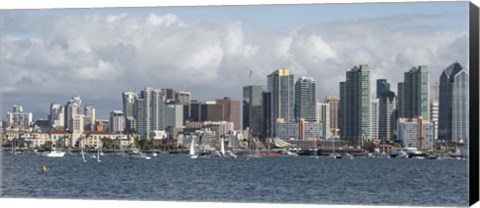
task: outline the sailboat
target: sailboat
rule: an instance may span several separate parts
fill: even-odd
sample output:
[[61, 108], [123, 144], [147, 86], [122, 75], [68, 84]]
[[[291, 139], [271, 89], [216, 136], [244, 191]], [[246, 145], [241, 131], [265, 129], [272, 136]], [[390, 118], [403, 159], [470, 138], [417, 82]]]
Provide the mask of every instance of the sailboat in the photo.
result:
[[331, 155], [332, 158], [335, 159], [340, 159], [343, 157], [340, 155], [336, 155], [335, 152], [334, 138], [332, 136], [332, 145], [333, 153]]
[[225, 150], [224, 143], [224, 139], [225, 138], [221, 137], [221, 150], [220, 151], [221, 157], [226, 158]]
[[191, 159], [197, 159], [198, 157], [199, 156], [195, 154], [194, 145], [194, 139], [193, 137], [191, 143], [190, 147], [190, 151], [189, 154]]
[[81, 153], [83, 161], [86, 162], [88, 161], [85, 159], [84, 151], [84, 148], [82, 144], [83, 144], [83, 140], [80, 140], [81, 146], [80, 144], [81, 149]]

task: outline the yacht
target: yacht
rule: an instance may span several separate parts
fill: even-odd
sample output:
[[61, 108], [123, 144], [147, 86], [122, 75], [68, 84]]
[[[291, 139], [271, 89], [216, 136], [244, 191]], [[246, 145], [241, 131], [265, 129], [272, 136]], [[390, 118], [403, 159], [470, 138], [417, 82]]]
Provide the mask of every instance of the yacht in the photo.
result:
[[50, 157], [64, 157], [65, 153], [64, 151], [56, 150], [56, 148], [51, 148], [53, 149], [49, 152], [45, 152], [44, 151], [43, 156]]
[[282, 156], [299, 156], [297, 153], [291, 152], [287, 150], [283, 150], [282, 152]]

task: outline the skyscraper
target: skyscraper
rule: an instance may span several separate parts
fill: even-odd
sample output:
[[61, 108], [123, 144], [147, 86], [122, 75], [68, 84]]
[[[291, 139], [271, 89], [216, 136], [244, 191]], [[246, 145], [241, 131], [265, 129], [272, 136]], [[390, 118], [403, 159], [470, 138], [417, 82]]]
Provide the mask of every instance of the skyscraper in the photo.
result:
[[414, 118], [422, 116], [423, 120], [430, 120], [429, 99], [429, 74], [428, 70], [426, 66], [420, 66], [418, 67], [414, 67], [404, 74], [404, 81], [402, 89], [398, 90], [403, 92], [401, 96], [399, 92], [399, 101], [401, 106], [400, 117], [409, 118]]
[[140, 93], [142, 94], [135, 100], [136, 106], [137, 123], [138, 133], [144, 138], [150, 140], [150, 132], [156, 130], [163, 130], [164, 128], [163, 113], [165, 101], [163, 95], [162, 90], [148, 87]]
[[371, 100], [371, 113], [370, 117], [371, 121], [370, 126], [370, 138], [376, 140], [374, 139], [379, 139], [379, 119], [380, 117], [379, 112], [380, 106], [380, 102], [378, 98]]
[[135, 119], [136, 115], [135, 106], [135, 101], [138, 95], [134, 92], [123, 92], [122, 95], [123, 106], [123, 110], [125, 117], [125, 125], [124, 130], [128, 132], [132, 132], [132, 131], [136, 130], [136, 123]]
[[224, 121], [233, 122], [234, 124], [234, 130], [240, 130], [240, 102], [241, 101], [232, 99], [229, 97], [225, 97], [222, 99], [218, 99], [216, 100], [217, 104], [221, 105], [223, 109], [223, 116], [222, 120]]
[[[457, 62], [455, 62], [444, 70], [440, 77], [439, 123], [439, 139], [459, 142], [461, 140], [467, 140], [469, 136], [469, 74], [468, 70], [464, 68]], [[479, 138], [471, 138], [475, 140]]]
[[395, 93], [390, 90], [390, 84], [384, 79], [378, 79], [377, 82], [377, 97], [379, 100], [379, 116], [378, 123], [379, 121], [378, 128], [378, 137], [384, 144], [387, 140], [391, 140], [393, 136], [393, 132], [395, 128], [396, 124], [395, 105], [396, 100], [395, 99]]
[[[271, 113], [268, 119], [272, 128], [275, 128], [275, 123], [278, 118], [282, 118], [287, 122], [294, 120], [293, 106], [294, 107], [293, 91], [294, 85], [294, 78], [293, 74], [290, 74], [288, 69], [278, 69], [267, 76], [267, 90], [270, 94], [270, 100], [271, 108], [270, 106]], [[273, 130], [269, 132], [276, 132]]]
[[82, 112], [81, 106], [82, 108], [82, 103], [80, 97], [81, 96], [73, 96], [67, 103], [65, 107], [65, 120], [64, 118], [65, 125], [64, 125], [66, 130], [72, 131], [72, 125], [71, 127], [72, 122], [70, 120], [74, 117], [72, 116], [80, 114], [83, 115]]
[[175, 103], [183, 105], [183, 123], [186, 123], [187, 121], [191, 116], [191, 92], [181, 91], [180, 92], [176, 92], [175, 97]]
[[348, 139], [355, 145], [359, 145], [362, 139], [366, 139], [370, 137], [370, 104], [371, 106], [370, 97], [370, 75], [368, 65], [361, 65], [359, 66], [354, 66], [351, 70], [346, 72], [346, 81], [340, 83], [340, 113], [341, 119], [340, 126], [341, 137]]
[[316, 122], [316, 84], [313, 78], [309, 77], [300, 77], [295, 84], [295, 103], [294, 107], [295, 119], [303, 118], [306, 122]]
[[329, 132], [334, 136], [338, 136], [339, 124], [339, 100], [340, 100], [338, 96], [327, 96], [326, 98], [326, 102], [328, 103], [330, 110], [330, 114], [329, 112], [330, 118], [330, 125], [329, 123], [330, 128]]
[[328, 103], [316, 102], [316, 114], [315, 112], [316, 117], [314, 122], [318, 123], [320, 126], [322, 130], [321, 131], [322, 133], [321, 138], [330, 138], [332, 132], [329, 130], [331, 129], [330, 124], [330, 106]]
[[438, 132], [439, 114], [439, 103], [438, 99], [434, 99], [436, 100], [432, 100], [430, 104], [430, 120], [431, 122], [434, 126], [434, 131], [433, 136], [434, 140], [438, 139]]
[[249, 128], [251, 134], [255, 137], [261, 136], [264, 131], [264, 115], [262, 103], [263, 102], [262, 95], [266, 91], [266, 86], [258, 85], [252, 85], [248, 86], [244, 86], [243, 89], [243, 129]]
[[64, 120], [65, 118], [65, 109], [63, 105], [61, 104], [51, 104], [50, 109], [50, 113], [49, 118], [52, 128], [57, 129], [63, 129], [65, 124]]
[[84, 109], [84, 116], [85, 114], [84, 121], [84, 129], [87, 130], [94, 130], [95, 124], [95, 109], [92, 104], [87, 104]]

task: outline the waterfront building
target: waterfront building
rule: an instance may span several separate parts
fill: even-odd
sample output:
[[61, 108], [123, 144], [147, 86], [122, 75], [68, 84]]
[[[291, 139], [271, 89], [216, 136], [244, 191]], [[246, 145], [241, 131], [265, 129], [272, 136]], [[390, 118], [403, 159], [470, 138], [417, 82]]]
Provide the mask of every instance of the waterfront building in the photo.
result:
[[223, 115], [221, 120], [224, 121], [233, 122], [234, 124], [234, 129], [236, 130], [240, 130], [240, 102], [241, 101], [232, 99], [229, 97], [225, 97], [222, 99], [217, 99], [216, 101], [217, 105], [223, 106], [222, 107], [222, 113]]
[[162, 90], [158, 89], [154, 89], [150, 87], [146, 87], [142, 92], [141, 90], [140, 96], [135, 100], [136, 106], [137, 124], [138, 132], [142, 138], [150, 140], [150, 132], [156, 130], [164, 130], [164, 113], [163, 113], [165, 102]]
[[183, 123], [184, 114], [183, 116], [184, 111], [183, 106], [182, 104], [166, 104], [165, 106], [164, 115], [165, 125], [164, 123], [165, 128], [183, 128], [184, 124]]
[[346, 81], [340, 83], [340, 131], [341, 137], [350, 140], [355, 145], [360, 145], [361, 141], [370, 137], [370, 104], [371, 106], [370, 97], [370, 73], [367, 65], [362, 65], [358, 66], [354, 66], [351, 70], [346, 72]]
[[95, 109], [92, 104], [87, 104], [84, 109], [84, 113], [85, 115], [84, 120], [85, 130], [94, 130], [95, 122]]
[[467, 69], [462, 67], [457, 61], [444, 70], [440, 77], [439, 118], [439, 139], [459, 142], [467, 140], [469, 136], [469, 73]]
[[273, 129], [272, 133], [275, 133], [276, 121], [278, 118], [282, 118], [287, 122], [294, 121], [294, 115], [293, 111], [294, 105], [293, 93], [294, 83], [294, 75], [290, 73], [288, 69], [278, 69], [267, 76], [267, 90], [270, 94], [270, 116], [267, 118], [270, 123], [270, 125]]
[[423, 120], [421, 116], [417, 118], [400, 118], [398, 121], [398, 139], [404, 147], [414, 147], [420, 150], [425, 150], [432, 149], [435, 141], [433, 137], [434, 127], [432, 123], [428, 121]]
[[64, 105], [60, 104], [51, 104], [50, 109], [50, 113], [49, 118], [51, 126], [54, 129], [62, 130], [64, 129], [65, 121], [64, 123], [65, 115], [65, 110]]
[[279, 118], [276, 123], [276, 128], [275, 136], [285, 141], [296, 140], [304, 140], [316, 138], [322, 138], [323, 132], [322, 128], [323, 124], [316, 122], [307, 122], [301, 119], [298, 121], [293, 121], [287, 122], [283, 119]]
[[371, 100], [371, 109], [370, 107], [371, 112], [370, 117], [371, 121], [370, 126], [370, 138], [373, 140], [379, 139], [379, 120], [380, 116], [379, 115], [379, 105], [380, 103], [378, 98]]
[[33, 120], [33, 114], [30, 112], [25, 112], [23, 111], [23, 107], [19, 105], [14, 105], [13, 108], [13, 112], [9, 112], [7, 113], [8, 127], [12, 128], [25, 129], [29, 128], [31, 124], [32, 126]]
[[336, 137], [338, 136], [339, 126], [339, 104], [340, 98], [337, 96], [326, 96], [326, 101], [329, 106], [330, 111], [329, 116], [330, 114], [329, 124], [330, 128], [329, 131], [331, 135]]
[[109, 120], [110, 130], [111, 131], [116, 133], [120, 133], [124, 131], [125, 125], [125, 116], [123, 112], [119, 110], [113, 110], [110, 114]]
[[399, 84], [399, 98], [401, 109], [399, 117], [402, 118], [415, 118], [420, 116], [425, 119], [430, 119], [429, 100], [429, 74], [427, 66], [421, 66], [417, 67], [413, 67], [409, 71], [404, 73], [404, 81], [402, 85]]
[[234, 125], [236, 125], [232, 122], [224, 121], [206, 121], [202, 123], [204, 124], [203, 125], [202, 129], [205, 131], [208, 131], [213, 133], [214, 135], [219, 136], [224, 136], [233, 132], [234, 132]]
[[330, 123], [330, 107], [329, 103], [325, 103], [317, 102], [316, 105], [316, 117], [315, 122], [319, 124], [317, 125], [321, 125], [322, 131], [323, 134], [322, 134], [321, 138], [331, 138], [332, 133], [330, 125], [331, 121]]
[[123, 110], [125, 117], [125, 125], [124, 130], [127, 132], [132, 132], [136, 130], [136, 120], [135, 118], [137, 117], [135, 109], [135, 101], [138, 95], [134, 92], [123, 92], [122, 95], [123, 106]]
[[308, 122], [312, 122], [316, 121], [316, 84], [314, 79], [310, 77], [301, 77], [296, 80], [295, 86], [295, 102], [294, 107], [295, 119], [297, 120], [301, 118]]
[[265, 129], [264, 123], [263, 100], [263, 94], [266, 90], [266, 86], [260, 85], [252, 85], [248, 86], [243, 86], [243, 128], [245, 131], [248, 127], [253, 137], [257, 137], [260, 136], [264, 133]]
[[69, 131], [71, 131], [72, 127], [70, 126], [71, 122], [70, 120], [72, 119], [74, 115], [82, 114], [82, 102], [80, 96], [73, 96], [67, 103], [65, 107], [65, 120], [64, 118], [65, 125], [65, 129]]

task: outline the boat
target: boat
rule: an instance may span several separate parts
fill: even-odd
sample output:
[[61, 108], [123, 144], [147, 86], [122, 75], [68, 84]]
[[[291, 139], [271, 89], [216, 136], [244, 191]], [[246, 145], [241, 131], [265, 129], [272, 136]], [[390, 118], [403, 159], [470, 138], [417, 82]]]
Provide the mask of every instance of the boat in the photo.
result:
[[345, 155], [343, 155], [347, 158], [352, 160], [353, 159], [354, 159], [353, 155], [349, 154], [350, 153], [345, 153]]
[[222, 158], [226, 158], [225, 150], [224, 143], [224, 139], [222, 136], [221, 141], [221, 147], [220, 154]]
[[87, 161], [85, 158], [83, 147], [81, 151], [82, 158], [84, 162], [88, 162]]
[[64, 151], [56, 150], [55, 146], [50, 152], [45, 152], [44, 151], [43, 156], [50, 157], [64, 157], [65, 153]]
[[197, 159], [198, 157], [199, 156], [195, 154], [195, 150], [194, 147], [195, 149], [194, 145], [194, 141], [195, 141], [193, 137], [191, 143], [190, 148], [189, 155], [191, 159]]
[[129, 157], [133, 159], [144, 159], [149, 160], [152, 158], [148, 156], [143, 153], [138, 152], [134, 152], [130, 154]]
[[334, 159], [342, 159], [342, 155], [333, 153], [329, 155], [331, 156], [330, 157]]
[[99, 144], [99, 140], [97, 137], [97, 162], [102, 162], [100, 158], [100, 148], [101, 148]]
[[288, 150], [282, 150], [282, 156], [299, 156], [297, 153], [291, 152]]
[[227, 155], [235, 159], [237, 158], [237, 155], [231, 151], [229, 151], [231, 150], [227, 151]]
[[383, 152], [380, 153], [378, 157], [379, 158], [385, 158], [390, 159], [391, 158], [390, 155], [383, 151]]

